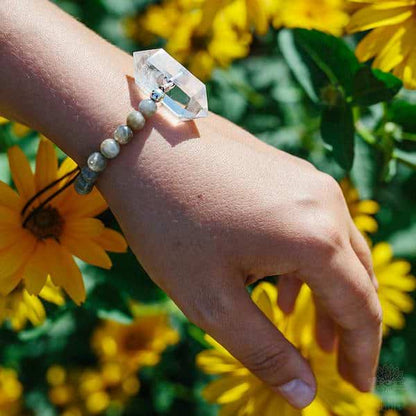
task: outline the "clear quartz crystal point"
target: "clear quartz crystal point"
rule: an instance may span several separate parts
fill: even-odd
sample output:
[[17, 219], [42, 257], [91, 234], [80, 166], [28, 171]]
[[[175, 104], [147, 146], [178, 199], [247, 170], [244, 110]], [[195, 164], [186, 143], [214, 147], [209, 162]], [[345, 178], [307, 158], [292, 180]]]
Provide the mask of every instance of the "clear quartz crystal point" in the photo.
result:
[[134, 59], [135, 81], [138, 86], [147, 93], [151, 94], [153, 90], [164, 86], [169, 87], [170, 81], [176, 86], [172, 89], [166, 88], [167, 93], [161, 102], [178, 118], [185, 121], [208, 116], [208, 105], [206, 89], [205, 85], [181, 64], [172, 57], [163, 49], [153, 49], [133, 53]]

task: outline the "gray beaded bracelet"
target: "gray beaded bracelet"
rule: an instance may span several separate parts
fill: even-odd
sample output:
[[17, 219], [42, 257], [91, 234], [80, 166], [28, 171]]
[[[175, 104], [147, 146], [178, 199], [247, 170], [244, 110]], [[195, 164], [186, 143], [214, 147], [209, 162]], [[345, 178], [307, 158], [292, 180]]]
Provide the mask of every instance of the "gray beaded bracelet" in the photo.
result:
[[[94, 152], [88, 157], [86, 166], [82, 167], [74, 182], [75, 191], [82, 196], [91, 192], [100, 173], [104, 171], [109, 160], [116, 158], [119, 154], [122, 146], [130, 142], [136, 132], [140, 131], [145, 126], [146, 120], [157, 112], [157, 103], [161, 102], [165, 106], [178, 118], [185, 121], [208, 116], [208, 105], [205, 85], [184, 67], [162, 49], [134, 52], [135, 80], [137, 85], [146, 92], [150, 94], [150, 98], [142, 100], [138, 106], [138, 111], [133, 111], [127, 116], [126, 124], [118, 126], [115, 130], [112, 138], [107, 138], [101, 142], [99, 151]], [[175, 87], [181, 89], [183, 102], [177, 101], [166, 94]]]

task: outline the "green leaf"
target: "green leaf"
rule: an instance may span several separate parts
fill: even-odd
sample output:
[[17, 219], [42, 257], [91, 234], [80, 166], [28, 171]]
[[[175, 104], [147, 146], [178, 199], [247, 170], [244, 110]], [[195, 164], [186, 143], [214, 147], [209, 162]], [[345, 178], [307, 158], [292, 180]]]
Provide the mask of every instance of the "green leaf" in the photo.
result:
[[353, 89], [353, 84], [355, 73], [359, 69], [360, 65], [353, 52], [342, 39], [315, 30], [295, 29], [294, 34], [295, 43], [307, 53], [315, 63], [325, 74], [331, 84], [342, 86], [346, 96], [351, 96]]
[[133, 318], [128, 304], [128, 300], [124, 297], [116, 287], [109, 283], [105, 282], [101, 283], [98, 283], [90, 292], [84, 305], [86, 308], [95, 312], [97, 316], [103, 319], [110, 319], [118, 322], [127, 324], [132, 322]]
[[345, 171], [350, 171], [352, 167], [354, 158], [354, 138], [355, 130], [352, 109], [345, 101], [344, 103], [338, 106], [330, 107], [328, 106], [324, 108], [322, 116], [321, 127], [321, 134], [322, 138], [330, 147], [335, 160]]
[[389, 107], [387, 116], [389, 121], [393, 122], [397, 124], [402, 127], [405, 132], [412, 133], [416, 133], [416, 105], [410, 103], [403, 100], [398, 100], [391, 103]]
[[281, 30], [278, 36], [278, 41], [280, 49], [285, 59], [292, 71], [295, 77], [312, 101], [316, 103], [320, 102], [319, 91], [317, 92], [315, 76], [311, 67], [303, 55], [302, 51], [295, 42], [293, 31], [285, 29], [286, 30]]
[[375, 190], [380, 182], [384, 168], [384, 157], [382, 152], [374, 146], [368, 143], [357, 134], [355, 141], [355, 154], [353, 167], [351, 173], [351, 177], [362, 199], [368, 199], [374, 198]]
[[390, 73], [386, 73], [377, 69], [372, 69], [367, 66], [362, 66], [355, 74], [353, 82], [353, 103], [359, 105], [364, 106], [368, 106], [376, 104], [380, 102], [389, 101], [399, 92], [403, 85], [401, 80], [400, 80]]
[[416, 152], [407, 152], [401, 149], [395, 149], [393, 152], [393, 157], [399, 161], [410, 167], [414, 169], [416, 169]]

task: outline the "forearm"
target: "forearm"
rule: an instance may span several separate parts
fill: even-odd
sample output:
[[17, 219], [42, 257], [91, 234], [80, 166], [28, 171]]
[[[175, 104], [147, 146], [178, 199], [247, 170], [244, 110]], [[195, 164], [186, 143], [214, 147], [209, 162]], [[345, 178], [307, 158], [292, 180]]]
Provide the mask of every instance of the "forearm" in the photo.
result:
[[117, 125], [125, 122], [124, 118], [140, 98], [139, 93], [133, 86], [132, 61], [130, 56], [108, 43], [46, 0], [3, 0], [0, 5], [0, 114], [27, 124], [43, 133], [79, 162], [84, 162], [86, 155], [97, 148], [100, 141], [112, 132]]

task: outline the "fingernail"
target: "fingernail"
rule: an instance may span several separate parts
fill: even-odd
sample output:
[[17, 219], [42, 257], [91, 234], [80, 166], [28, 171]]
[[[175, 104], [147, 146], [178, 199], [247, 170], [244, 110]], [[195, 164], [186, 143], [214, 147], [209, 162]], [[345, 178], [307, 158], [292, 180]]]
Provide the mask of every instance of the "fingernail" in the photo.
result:
[[292, 405], [300, 409], [305, 407], [310, 404], [313, 400], [315, 396], [315, 391], [307, 384], [303, 381], [299, 379], [295, 379], [279, 387], [278, 389], [282, 396], [286, 398]]

